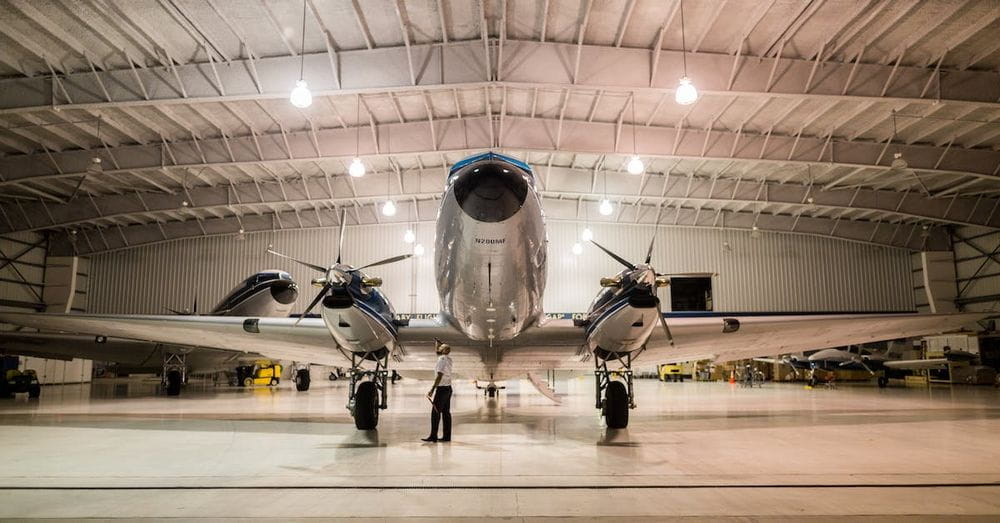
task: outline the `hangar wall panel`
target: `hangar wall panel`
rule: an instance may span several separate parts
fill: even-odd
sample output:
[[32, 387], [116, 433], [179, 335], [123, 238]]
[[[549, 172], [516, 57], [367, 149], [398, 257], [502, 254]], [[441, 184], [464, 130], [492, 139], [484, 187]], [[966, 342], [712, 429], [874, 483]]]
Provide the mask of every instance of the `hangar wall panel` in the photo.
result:
[[[955, 230], [956, 238], [954, 246], [958, 303], [967, 311], [996, 310], [1000, 305], [1000, 264], [996, 260], [1000, 259], [1000, 254], [995, 253], [1000, 243], [1000, 231], [971, 227], [962, 227]], [[968, 243], [958, 240], [959, 237], [964, 238]], [[983, 252], [992, 253], [992, 256], [986, 256]]]
[[[718, 273], [713, 279], [715, 311], [839, 311], [914, 310], [914, 300], [909, 252], [901, 250], [800, 235], [764, 234], [758, 239], [745, 232], [662, 227], [658, 230], [652, 264], [661, 272], [704, 271]], [[336, 258], [336, 229], [287, 231], [247, 234], [242, 241], [233, 236], [183, 240], [93, 256], [91, 260], [89, 307], [95, 313], [165, 313], [167, 308], [189, 308], [197, 296], [200, 311], [207, 311], [241, 280], [259, 270], [274, 268], [288, 270], [299, 284], [302, 293], [295, 310], [299, 313], [312, 298], [311, 278], [318, 276], [308, 269], [264, 253], [269, 243], [283, 253], [322, 265], [330, 263]], [[599, 277], [616, 274], [622, 268], [590, 244], [579, 257], [570, 252], [583, 225], [562, 222], [549, 224], [549, 270], [545, 307], [548, 312], [584, 312], [598, 289]], [[399, 313], [427, 313], [439, 310], [433, 263], [434, 224], [422, 223], [416, 227], [418, 242], [426, 248], [425, 256], [372, 270], [370, 274], [384, 278], [383, 289]], [[356, 266], [412, 250], [412, 246], [402, 242], [405, 225], [349, 227], [345, 235], [344, 261]], [[631, 260], [642, 261], [653, 230], [650, 226], [592, 225], [596, 240]]]

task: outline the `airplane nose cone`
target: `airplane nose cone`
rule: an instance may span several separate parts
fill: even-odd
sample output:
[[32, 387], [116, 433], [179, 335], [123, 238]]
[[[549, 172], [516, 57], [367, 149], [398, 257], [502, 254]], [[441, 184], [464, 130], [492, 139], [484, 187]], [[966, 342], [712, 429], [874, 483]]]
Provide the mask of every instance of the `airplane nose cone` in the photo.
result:
[[270, 288], [271, 295], [279, 304], [287, 305], [295, 302], [298, 296], [298, 292], [297, 285], [293, 282], [281, 280], [273, 283]]
[[481, 222], [500, 222], [508, 219], [518, 212], [524, 203], [528, 190], [528, 183], [523, 174], [514, 166], [502, 163], [478, 163], [469, 166], [465, 172], [460, 174], [455, 183], [454, 194], [462, 210], [470, 217]]

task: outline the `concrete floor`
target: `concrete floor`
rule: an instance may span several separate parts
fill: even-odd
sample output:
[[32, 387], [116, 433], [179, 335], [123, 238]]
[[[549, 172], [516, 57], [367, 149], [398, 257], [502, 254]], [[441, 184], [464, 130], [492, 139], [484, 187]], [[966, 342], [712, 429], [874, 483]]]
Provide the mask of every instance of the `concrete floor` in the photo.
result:
[[468, 383], [458, 382], [453, 409], [456, 426], [451, 444], [425, 444], [418, 440], [428, 432], [427, 382], [403, 381], [395, 385], [377, 432], [357, 432], [345, 410], [346, 384], [315, 381], [311, 391], [299, 394], [291, 387], [249, 390], [193, 381], [179, 399], [158, 394], [155, 382], [135, 380], [101, 380], [92, 385], [45, 386], [41, 400], [14, 399], [0, 404], [0, 518], [127, 517], [234, 518], [275, 517], [466, 518], [619, 517], [625, 520], [669, 516], [750, 518], [760, 520], [847, 515], [871, 517], [958, 515], [997, 521], [1000, 500], [1000, 390], [982, 387], [889, 388], [882, 391], [869, 384], [806, 391], [798, 384], [768, 384], [752, 391], [721, 383], [665, 383], [637, 380], [637, 406], [627, 431], [606, 431], [593, 407], [593, 380], [578, 378], [557, 382], [564, 404], [555, 406], [524, 382], [512, 382], [498, 400], [487, 400]]

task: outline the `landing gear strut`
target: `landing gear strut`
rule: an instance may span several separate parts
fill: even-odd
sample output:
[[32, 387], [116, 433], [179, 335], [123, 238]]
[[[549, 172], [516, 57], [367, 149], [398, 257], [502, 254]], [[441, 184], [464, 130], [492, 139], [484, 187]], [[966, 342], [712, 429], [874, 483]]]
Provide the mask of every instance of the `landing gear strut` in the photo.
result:
[[165, 388], [168, 396], [179, 396], [182, 384], [187, 381], [186, 370], [186, 354], [181, 353], [163, 352], [163, 366], [161, 383]]
[[[608, 370], [607, 365], [608, 360], [595, 356], [596, 408], [601, 409], [602, 414], [605, 418], [608, 428], [619, 429], [626, 428], [628, 424], [629, 410], [635, 407], [633, 388], [632, 353], [626, 353], [624, 357], [620, 354], [613, 355], [622, 365], [623, 369], [613, 372]], [[613, 374], [617, 374], [623, 381], [615, 380]], [[606, 356], [612, 356], [609, 352]]]
[[[354, 418], [357, 430], [372, 430], [376, 428], [378, 423], [379, 409], [387, 409], [387, 382], [389, 374], [387, 368], [389, 351], [383, 348], [376, 351], [365, 353], [351, 353], [350, 382], [348, 408]], [[362, 368], [361, 364], [366, 360], [375, 361], [375, 369], [371, 370]]]

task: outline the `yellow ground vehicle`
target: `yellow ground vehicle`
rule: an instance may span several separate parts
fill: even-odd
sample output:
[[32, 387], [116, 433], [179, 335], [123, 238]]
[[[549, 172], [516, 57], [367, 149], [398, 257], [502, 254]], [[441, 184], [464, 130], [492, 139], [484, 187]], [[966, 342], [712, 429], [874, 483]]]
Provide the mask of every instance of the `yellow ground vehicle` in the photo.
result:
[[282, 365], [269, 361], [260, 361], [250, 365], [245, 365], [237, 367], [236, 371], [237, 375], [237, 384], [241, 386], [248, 387], [256, 385], [275, 386], [279, 384], [282, 370]]
[[683, 381], [683, 369], [682, 365], [663, 364], [658, 366], [658, 376], [661, 381]]

